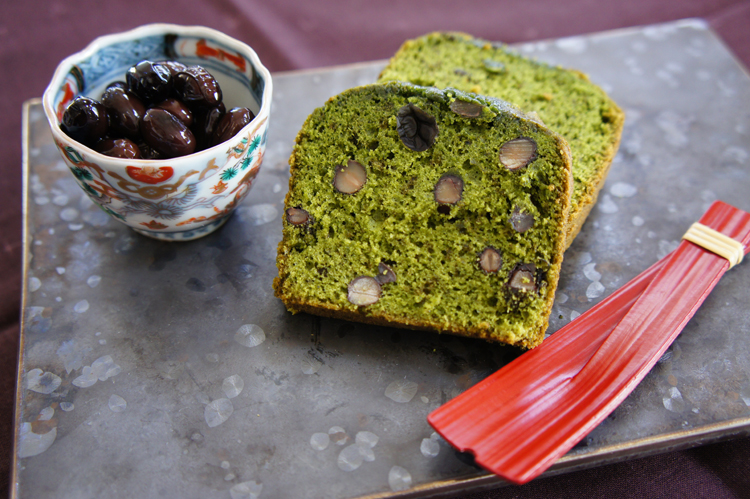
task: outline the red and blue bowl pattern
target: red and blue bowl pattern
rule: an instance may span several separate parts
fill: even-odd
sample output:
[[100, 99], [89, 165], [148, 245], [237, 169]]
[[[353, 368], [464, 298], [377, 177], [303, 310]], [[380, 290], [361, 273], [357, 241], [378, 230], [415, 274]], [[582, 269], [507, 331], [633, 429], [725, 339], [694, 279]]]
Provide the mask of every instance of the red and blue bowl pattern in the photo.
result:
[[[259, 171], [265, 150], [272, 93], [272, 80], [270, 74], [250, 47], [217, 31], [202, 27], [188, 27], [164, 24], [152, 24], [123, 33], [98, 38], [82, 51], [67, 58], [59, 65], [43, 97], [44, 108], [56, 144], [76, 181], [94, 202], [114, 218], [142, 234], [159, 239], [174, 240], [191, 240], [212, 232], [223, 224], [248, 193]], [[221, 87], [226, 108], [247, 107], [257, 116], [229, 141], [183, 157], [156, 160], [115, 158], [101, 154], [67, 136], [59, 126], [64, 111], [70, 101], [80, 95], [98, 99], [108, 84], [123, 78], [128, 68], [145, 59], [157, 61], [175, 60], [187, 65], [201, 65], [214, 75]]]

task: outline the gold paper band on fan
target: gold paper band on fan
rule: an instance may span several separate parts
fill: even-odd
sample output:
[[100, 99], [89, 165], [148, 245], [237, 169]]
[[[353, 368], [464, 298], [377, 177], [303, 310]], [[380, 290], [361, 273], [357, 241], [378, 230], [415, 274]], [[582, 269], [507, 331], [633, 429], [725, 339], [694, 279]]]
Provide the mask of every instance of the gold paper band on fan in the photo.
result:
[[698, 245], [728, 260], [731, 268], [742, 261], [744, 254], [743, 244], [717, 231], [697, 222], [696, 221], [683, 236], [682, 238]]

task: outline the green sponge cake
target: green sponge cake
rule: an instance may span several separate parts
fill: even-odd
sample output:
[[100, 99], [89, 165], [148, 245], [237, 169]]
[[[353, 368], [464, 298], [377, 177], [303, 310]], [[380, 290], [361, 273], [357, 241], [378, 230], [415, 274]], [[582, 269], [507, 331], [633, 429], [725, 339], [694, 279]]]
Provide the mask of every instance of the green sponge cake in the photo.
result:
[[305, 312], [375, 324], [433, 330], [493, 340], [530, 348], [542, 342], [560, 271], [572, 187], [569, 150], [565, 140], [504, 102], [452, 89], [440, 90], [396, 82], [353, 88], [331, 99], [308, 117], [297, 137], [290, 161], [291, 175], [277, 260], [279, 275], [274, 282], [275, 293], [292, 312]]
[[566, 247], [570, 245], [580, 230], [598, 196], [618, 147], [624, 121], [624, 113], [603, 91], [580, 72], [547, 65], [523, 57], [504, 46], [478, 39], [462, 33], [433, 33], [404, 43], [381, 74], [379, 81], [398, 80], [408, 81], [416, 84], [441, 88], [451, 87], [499, 98], [512, 103], [528, 114], [534, 113], [551, 129], [565, 137], [570, 146], [573, 159], [572, 169], [574, 184]]

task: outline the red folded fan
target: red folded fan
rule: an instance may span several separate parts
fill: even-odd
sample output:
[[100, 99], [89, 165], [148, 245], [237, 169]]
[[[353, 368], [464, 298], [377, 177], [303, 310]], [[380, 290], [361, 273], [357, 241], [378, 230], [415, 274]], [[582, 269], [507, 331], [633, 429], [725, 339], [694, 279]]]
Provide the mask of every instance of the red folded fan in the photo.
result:
[[[524, 483], [539, 475], [576, 444], [619, 405], [654, 365], [681, 331], [730, 265], [729, 260], [688, 241], [682, 241], [678, 248], [591, 309], [553, 335], [539, 347], [524, 354], [494, 374], [431, 413], [427, 420], [447, 441], [460, 450], [472, 452], [478, 465], [512, 482]], [[745, 254], [750, 251], [750, 215], [723, 202], [715, 202], [701, 219], [700, 223], [741, 243]]]

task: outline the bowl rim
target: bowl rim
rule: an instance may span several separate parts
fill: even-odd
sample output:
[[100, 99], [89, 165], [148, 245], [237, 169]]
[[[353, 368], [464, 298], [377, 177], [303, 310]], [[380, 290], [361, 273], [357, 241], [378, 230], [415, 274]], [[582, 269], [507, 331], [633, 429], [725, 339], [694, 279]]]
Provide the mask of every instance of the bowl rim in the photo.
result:
[[49, 83], [45, 89], [42, 98], [43, 109], [55, 139], [72, 140], [80, 149], [96, 161], [109, 163], [113, 166], [120, 164], [123, 168], [134, 163], [153, 165], [164, 165], [166, 160], [173, 166], [189, 162], [199, 155], [206, 155], [226, 146], [226, 141], [206, 149], [183, 156], [164, 159], [130, 159], [107, 156], [67, 136], [60, 127], [53, 104], [54, 95], [73, 67], [81, 60], [91, 56], [102, 47], [139, 37], [150, 36], [171, 32], [180, 35], [202, 36], [216, 41], [243, 52], [264, 81], [264, 87], [258, 112], [255, 118], [238, 132], [237, 135], [245, 133], [248, 128], [256, 126], [259, 119], [267, 121], [270, 113], [273, 85], [271, 73], [262, 63], [256, 52], [247, 44], [213, 28], [196, 25], [181, 25], [166, 23], [152, 23], [121, 32], [104, 35], [95, 38], [81, 50], [66, 57], [57, 66]]

